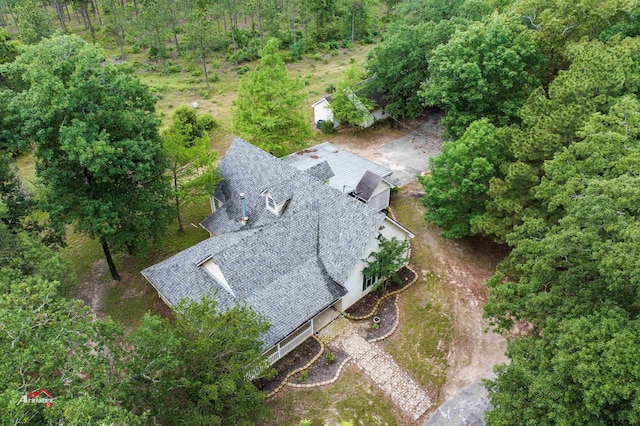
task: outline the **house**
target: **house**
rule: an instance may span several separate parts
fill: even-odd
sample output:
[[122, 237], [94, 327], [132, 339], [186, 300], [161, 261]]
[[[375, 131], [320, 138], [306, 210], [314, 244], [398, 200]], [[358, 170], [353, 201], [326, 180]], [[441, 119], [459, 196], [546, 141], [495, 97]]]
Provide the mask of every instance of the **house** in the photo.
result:
[[216, 189], [212, 205], [215, 211], [200, 224], [211, 233], [211, 237], [141, 272], [166, 303], [172, 306], [184, 299], [196, 301], [207, 294], [217, 300], [219, 309], [227, 309], [238, 304], [250, 306], [272, 325], [262, 337], [266, 355], [272, 364], [329, 322], [371, 290], [373, 280], [364, 278], [362, 272], [366, 265], [365, 260], [378, 247], [376, 237], [381, 234], [388, 238], [408, 239], [414, 236], [405, 227], [370, 206], [326, 184], [330, 171], [327, 165], [301, 170], [236, 137], [218, 166], [223, 180]]
[[309, 173], [317, 173], [316, 168], [328, 167], [331, 174], [326, 180], [329, 185], [345, 193], [349, 194], [379, 210], [387, 209], [389, 205], [391, 189], [395, 187], [387, 180], [392, 173], [391, 170], [329, 143], [327, 142], [299, 151], [281, 159], [302, 171]]
[[[347, 95], [357, 109], [363, 111], [363, 120], [359, 127], [366, 128], [371, 127], [377, 121], [391, 117], [384, 109], [386, 103], [381, 92], [375, 90], [369, 91], [359, 90], [355, 93], [348, 88], [349, 92]], [[331, 108], [331, 102], [332, 96], [327, 96], [314, 103], [312, 107], [314, 111], [314, 122], [317, 128], [322, 121], [332, 121], [335, 128], [339, 126], [340, 122], [334, 118], [333, 112]], [[362, 103], [359, 98], [364, 96], [374, 103], [374, 109], [369, 112]], [[364, 85], [368, 80], [357, 84]]]

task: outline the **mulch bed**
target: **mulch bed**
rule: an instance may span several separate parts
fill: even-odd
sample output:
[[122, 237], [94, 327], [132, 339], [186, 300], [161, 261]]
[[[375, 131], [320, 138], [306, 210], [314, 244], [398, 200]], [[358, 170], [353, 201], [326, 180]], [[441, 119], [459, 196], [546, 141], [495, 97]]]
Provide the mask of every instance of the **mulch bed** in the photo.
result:
[[270, 392], [278, 387], [284, 380], [289, 373], [306, 365], [321, 349], [320, 343], [312, 337], [309, 337], [300, 345], [277, 362], [272, 366], [277, 372], [277, 376], [270, 380], [260, 379], [254, 381], [254, 385], [261, 391]]
[[[306, 380], [302, 381], [299, 379], [303, 372], [297, 374], [293, 380], [289, 380], [295, 383], [309, 384], [325, 382], [334, 378], [339, 368], [348, 356], [348, 354], [339, 348], [332, 348], [326, 347], [322, 355], [310, 368], [304, 371], [308, 371]], [[330, 350], [335, 356], [335, 362], [328, 364], [325, 357]]]
[[385, 292], [380, 291], [378, 290], [370, 292], [352, 306], [345, 311], [350, 315], [355, 316], [362, 316], [370, 314], [372, 310], [375, 306], [379, 299], [387, 293], [402, 289], [415, 279], [415, 275], [411, 270], [404, 266], [398, 273], [401, 279], [401, 282], [397, 284], [393, 284], [388, 286]]
[[380, 318], [379, 328], [375, 329], [371, 327], [373, 322], [372, 318], [369, 319], [370, 325], [366, 330], [365, 340], [372, 340], [384, 336], [392, 330], [397, 320], [397, 311], [395, 303], [397, 296], [386, 298], [376, 312], [374, 316]]

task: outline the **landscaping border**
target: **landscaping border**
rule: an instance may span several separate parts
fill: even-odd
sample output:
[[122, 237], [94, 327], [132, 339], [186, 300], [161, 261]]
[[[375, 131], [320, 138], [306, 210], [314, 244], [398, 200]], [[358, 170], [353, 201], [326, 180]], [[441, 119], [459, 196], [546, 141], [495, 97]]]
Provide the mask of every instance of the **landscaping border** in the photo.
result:
[[401, 293], [410, 287], [417, 279], [418, 275], [414, 269], [408, 263], [403, 266], [410, 270], [414, 275], [413, 281], [411, 281], [402, 288], [388, 293], [384, 295], [379, 299], [374, 307], [370, 313], [363, 316], [354, 316], [344, 312], [344, 317], [349, 319], [358, 321], [366, 319], [374, 315], [384, 300], [390, 297], [397, 295]]
[[289, 382], [285, 383], [289, 386], [297, 388], [309, 388], [322, 386], [332, 384], [338, 380], [340, 376], [343, 369], [348, 362], [352, 360], [352, 356], [348, 356], [341, 364], [333, 378], [322, 382], [313, 383], [305, 384], [301, 384]]
[[278, 392], [288, 383], [289, 378], [298, 373], [310, 367], [313, 363], [317, 361], [324, 351], [324, 343], [314, 335], [309, 337], [311, 337], [317, 341], [320, 345], [320, 349], [318, 353], [304, 366], [294, 370], [286, 375], [278, 386], [268, 394], [266, 395], [265, 400], [272, 398]]

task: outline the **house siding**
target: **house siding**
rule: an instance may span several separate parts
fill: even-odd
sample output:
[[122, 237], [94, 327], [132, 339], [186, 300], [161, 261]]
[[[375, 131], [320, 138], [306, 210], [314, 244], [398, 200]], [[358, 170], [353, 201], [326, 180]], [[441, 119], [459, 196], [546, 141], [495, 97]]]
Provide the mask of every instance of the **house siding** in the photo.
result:
[[[372, 287], [370, 287], [364, 291], [362, 290], [363, 276], [363, 271], [367, 264], [364, 260], [360, 260], [348, 278], [344, 285], [347, 290], [347, 294], [342, 299], [342, 309], [345, 310], [354, 304], [367, 293], [371, 291]], [[380, 232], [385, 238], [390, 239], [395, 238], [399, 240], [410, 239], [405, 231], [386, 218], [383, 223], [383, 228]], [[367, 248], [362, 259], [367, 259], [373, 252], [378, 250], [379, 245], [377, 239], [373, 239]], [[406, 253], [408, 256], [409, 249]]]

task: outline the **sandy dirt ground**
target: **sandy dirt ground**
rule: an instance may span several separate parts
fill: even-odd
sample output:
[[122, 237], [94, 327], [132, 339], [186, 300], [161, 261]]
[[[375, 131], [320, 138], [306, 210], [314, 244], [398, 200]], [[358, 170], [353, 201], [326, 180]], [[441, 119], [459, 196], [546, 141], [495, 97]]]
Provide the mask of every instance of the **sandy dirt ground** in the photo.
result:
[[[486, 330], [489, 324], [482, 316], [482, 308], [487, 298], [487, 289], [484, 283], [493, 273], [497, 264], [508, 252], [507, 248], [493, 244], [488, 239], [470, 238], [459, 240], [448, 240], [441, 237], [439, 229], [433, 225], [417, 231], [416, 238], [420, 238], [430, 250], [433, 271], [438, 275], [445, 289], [454, 312], [454, 337], [448, 354], [449, 368], [446, 383], [439, 393], [444, 400], [449, 400], [467, 386], [491, 375], [494, 365], [506, 362], [506, 338]], [[442, 130], [438, 122], [440, 115], [436, 112], [424, 116], [415, 121], [401, 124], [398, 129], [367, 141], [360, 137], [353, 138], [346, 132], [332, 142], [357, 154], [376, 162], [393, 155], [389, 149], [413, 149], [409, 155], [418, 156], [426, 163], [422, 168], [423, 172], [428, 170], [428, 157], [437, 154], [442, 142]], [[414, 179], [412, 183], [406, 184], [402, 192], [418, 199], [423, 196], [422, 187]], [[393, 158], [403, 158], [408, 153], [399, 153]], [[416, 214], [423, 214], [422, 208], [418, 207]], [[398, 145], [397, 140], [405, 141]]]

